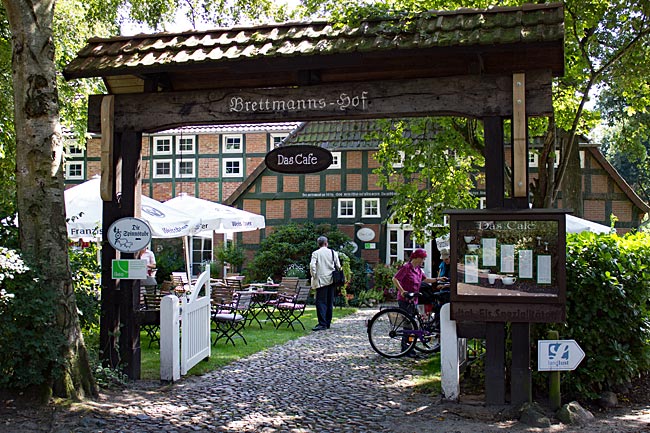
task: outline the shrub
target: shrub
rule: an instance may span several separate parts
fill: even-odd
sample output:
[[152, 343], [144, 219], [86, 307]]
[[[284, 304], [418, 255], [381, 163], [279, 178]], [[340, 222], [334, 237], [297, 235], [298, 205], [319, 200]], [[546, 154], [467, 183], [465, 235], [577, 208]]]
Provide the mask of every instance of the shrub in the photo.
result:
[[379, 263], [373, 269], [373, 281], [374, 283], [373, 288], [377, 290], [382, 291], [386, 300], [395, 300], [397, 293], [396, 289], [394, 286], [392, 279], [397, 272], [399, 266], [397, 264], [389, 265]]
[[157, 282], [170, 281], [172, 272], [185, 271], [185, 260], [183, 250], [182, 240], [179, 237], [174, 239], [155, 239], [153, 245], [155, 245], [156, 267], [157, 267], [156, 278]]
[[347, 252], [349, 248], [349, 237], [337, 229], [325, 224], [319, 225], [308, 223], [302, 225], [292, 223], [278, 227], [261, 242], [259, 249], [245, 271], [247, 276], [254, 281], [265, 281], [269, 275], [275, 280], [280, 280], [286, 268], [292, 264], [296, 264], [308, 270], [312, 252], [318, 248], [316, 240], [321, 235], [327, 236], [330, 248], [344, 252], [350, 256]]
[[38, 271], [29, 268], [15, 251], [0, 246], [0, 348], [0, 388], [11, 389], [24, 389], [28, 387], [41, 385], [51, 379], [52, 372], [61, 371], [63, 361], [59, 355], [64, 342], [62, 334], [56, 325], [55, 311], [56, 305], [55, 293], [40, 286], [37, 279]]
[[[602, 390], [609, 390], [617, 385], [626, 384], [643, 372], [650, 370], [650, 309], [648, 303], [650, 296], [650, 236], [646, 234], [629, 234], [623, 237], [615, 235], [597, 235], [590, 233], [567, 236], [567, 324], [539, 325], [535, 328], [537, 339], [545, 339], [547, 331], [552, 328], [558, 330], [561, 339], [575, 339], [587, 354], [577, 370], [563, 375], [563, 392], [572, 397], [596, 398]], [[537, 381], [542, 385], [546, 380], [538, 376]]]
[[96, 243], [91, 243], [87, 248], [69, 248], [70, 264], [75, 293], [80, 325], [85, 334], [99, 331], [100, 305], [100, 279], [101, 269], [98, 260], [98, 247]]
[[226, 245], [222, 244], [216, 249], [215, 254], [218, 260], [223, 264], [229, 264], [231, 272], [239, 272], [244, 261], [245, 257], [244, 250], [236, 244], [230, 242]]

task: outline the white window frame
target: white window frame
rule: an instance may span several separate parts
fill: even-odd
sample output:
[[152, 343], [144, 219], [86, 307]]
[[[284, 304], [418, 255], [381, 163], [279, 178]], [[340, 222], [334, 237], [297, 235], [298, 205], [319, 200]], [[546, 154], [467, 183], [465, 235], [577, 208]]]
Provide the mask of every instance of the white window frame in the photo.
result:
[[341, 152], [331, 152], [333, 159], [332, 164], [327, 168], [332, 169], [341, 169]]
[[[338, 218], [355, 218], [356, 214], [356, 200], [353, 198], [340, 198], [338, 199], [338, 203], [337, 210]], [[350, 215], [343, 215], [342, 212], [343, 207], [342, 204], [344, 203], [348, 204], [351, 203], [351, 208], [352, 214]], [[345, 209], [348, 209], [347, 205]]]
[[403, 168], [404, 166], [405, 156], [406, 156], [404, 151], [398, 151], [399, 157], [400, 155], [400, 160], [397, 162], [395, 162], [392, 164], [393, 168]]
[[[193, 159], [177, 159], [176, 162], [175, 166], [175, 170], [176, 178], [194, 178], [195, 176], [195, 160]], [[191, 164], [191, 173], [181, 173], [181, 164]]]
[[[380, 199], [378, 198], [362, 198], [362, 218], [381, 218]], [[368, 214], [367, 212], [366, 203], [372, 203], [370, 202], [374, 202], [376, 206], [373, 208], [376, 208], [376, 214]]]
[[72, 142], [68, 147], [68, 155], [73, 156], [71, 157], [83, 156], [84, 152], [84, 149], [77, 144], [76, 142]]
[[[243, 153], [243, 134], [224, 134], [222, 137], [222, 153], [239, 154]], [[233, 139], [235, 138], [239, 139], [239, 149], [228, 149], [227, 146], [228, 139]]]
[[[153, 161], [152, 170], [153, 178], [159, 179], [163, 178], [170, 179], [173, 177], [173, 164], [171, 159], [154, 159]], [[169, 174], [158, 174], [158, 165], [163, 164], [161, 163], [165, 163], [169, 164]]]
[[280, 144], [288, 135], [287, 133], [271, 133], [270, 136], [270, 148], [273, 149], [277, 148]]
[[[172, 136], [155, 136], [153, 139], [153, 155], [172, 155], [173, 148], [174, 144], [174, 141]], [[162, 151], [158, 149], [158, 141], [169, 140], [169, 150], [162, 150]]]
[[485, 209], [486, 207], [486, 197], [480, 197], [479, 200], [479, 209]]
[[585, 152], [586, 151], [583, 150], [579, 151], [580, 165], [581, 168], [584, 168], [585, 166]]
[[[65, 180], [84, 180], [84, 161], [69, 161], [65, 163]], [[74, 167], [78, 166], [80, 174], [71, 174], [72, 169], [73, 165]]]
[[[237, 177], [243, 177], [244, 175], [243, 158], [222, 158], [222, 177], [232, 178]], [[239, 173], [228, 173], [226, 167], [229, 162], [239, 162]]]
[[[194, 136], [177, 136], [175, 142], [176, 154], [184, 155], [189, 154], [196, 154], [196, 141]], [[187, 142], [186, 145], [191, 145], [191, 149], [186, 149], [184, 150], [180, 147], [183, 145], [180, 140], [188, 140], [188, 144]]]
[[539, 154], [536, 152], [529, 152], [528, 157], [528, 165], [533, 168], [538, 167], [539, 163]]

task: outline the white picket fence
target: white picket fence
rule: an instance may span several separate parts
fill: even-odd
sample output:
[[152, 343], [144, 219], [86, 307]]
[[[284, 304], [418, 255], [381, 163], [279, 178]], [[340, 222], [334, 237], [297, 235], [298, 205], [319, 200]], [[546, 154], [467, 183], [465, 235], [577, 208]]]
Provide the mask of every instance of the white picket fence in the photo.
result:
[[160, 325], [160, 367], [161, 381], [173, 381], [177, 380], [199, 362], [211, 356], [210, 325], [210, 274], [209, 269], [200, 275], [196, 283], [192, 287], [190, 295], [185, 297], [180, 301], [175, 295], [165, 296], [161, 302]]

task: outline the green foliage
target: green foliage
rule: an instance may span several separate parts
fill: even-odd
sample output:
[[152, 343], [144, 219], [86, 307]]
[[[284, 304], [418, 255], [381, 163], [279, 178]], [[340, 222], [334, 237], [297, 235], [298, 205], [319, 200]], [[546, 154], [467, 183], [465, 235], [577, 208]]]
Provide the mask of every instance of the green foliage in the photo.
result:
[[185, 271], [185, 261], [182, 242], [180, 238], [175, 239], [156, 239], [152, 244], [153, 250], [155, 251], [157, 272], [156, 273], [156, 279], [158, 283], [162, 283], [164, 281], [171, 281], [171, 273], [174, 272]]
[[384, 294], [385, 299], [390, 300], [396, 299], [397, 292], [392, 280], [402, 263], [402, 261], [391, 265], [387, 265], [380, 263], [373, 268], [373, 277], [374, 283], [373, 287], [378, 290], [381, 290]]
[[285, 268], [284, 275], [286, 277], [296, 277], [300, 279], [304, 279], [308, 277], [308, 273], [305, 267], [297, 263], [292, 263]]
[[30, 269], [15, 251], [0, 247], [0, 348], [0, 388], [11, 389], [23, 389], [48, 383], [64, 367], [64, 361], [60, 356], [60, 349], [65, 343], [61, 332], [56, 325], [56, 303], [55, 294], [39, 285], [38, 278], [39, 272], [35, 269]]
[[217, 258], [221, 263], [225, 264], [229, 264], [232, 272], [239, 272], [244, 261], [245, 257], [244, 250], [239, 246], [231, 242], [226, 245], [222, 244], [216, 249], [215, 254]]
[[474, 208], [479, 200], [471, 194], [475, 181], [472, 174], [477, 172], [477, 166], [485, 165], [479, 149], [481, 146], [473, 122], [450, 118], [420, 118], [386, 121], [380, 121], [383, 130], [374, 137], [381, 140], [376, 158], [380, 166], [372, 172], [378, 175], [378, 184], [396, 193], [390, 200], [392, 223], [409, 224], [413, 229], [415, 239], [421, 244], [445, 232], [443, 225], [443, 210], [453, 208]]
[[559, 330], [561, 339], [576, 339], [587, 355], [577, 370], [563, 375], [563, 392], [571, 397], [596, 398], [602, 390], [608, 390], [617, 385], [627, 383], [640, 374], [650, 370], [650, 278], [650, 234], [629, 234], [623, 237], [615, 235], [598, 235], [586, 233], [567, 236], [567, 325], [537, 326], [537, 339], [545, 339], [549, 328]]
[[277, 228], [261, 242], [260, 247], [252, 261], [245, 270], [246, 275], [253, 281], [265, 281], [269, 275], [275, 280], [281, 279], [285, 269], [292, 264], [296, 264], [308, 270], [312, 252], [318, 248], [316, 240], [321, 235], [328, 237], [330, 249], [346, 252], [349, 248], [347, 244], [350, 240], [347, 235], [329, 225], [316, 225], [312, 223], [307, 223], [302, 225], [291, 223]]
[[98, 260], [98, 247], [96, 243], [91, 243], [87, 248], [69, 248], [70, 264], [80, 325], [83, 331], [86, 333], [99, 331], [100, 303], [100, 283], [101, 269]]
[[372, 289], [361, 291], [355, 295], [355, 297], [352, 302], [352, 305], [360, 307], [373, 307], [380, 303], [384, 301], [384, 295], [382, 290]]

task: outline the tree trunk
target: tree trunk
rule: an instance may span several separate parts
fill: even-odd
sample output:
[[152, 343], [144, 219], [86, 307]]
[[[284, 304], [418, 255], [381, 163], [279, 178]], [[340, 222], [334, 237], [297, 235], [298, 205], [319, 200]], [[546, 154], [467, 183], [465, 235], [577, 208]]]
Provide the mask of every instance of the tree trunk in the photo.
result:
[[12, 67], [14, 90], [16, 140], [16, 180], [18, 217], [20, 229], [20, 241], [23, 254], [33, 260], [41, 273], [40, 280], [43, 290], [55, 290], [57, 299], [56, 322], [67, 343], [61, 350], [61, 357], [66, 361], [64, 371], [53, 372], [49, 381], [42, 387], [57, 396], [68, 398], [79, 398], [97, 393], [79, 323], [69, 264], [65, 216], [62, 154], [63, 146], [60, 122], [52, 32], [54, 1], [2, 0], [8, 14], [12, 37]]
[[561, 133], [562, 140], [561, 141], [563, 145], [561, 147], [566, 155], [561, 155], [562, 158], [567, 158], [566, 162], [567, 166], [566, 171], [561, 183], [561, 188], [562, 200], [561, 207], [565, 209], [569, 209], [573, 210], [573, 214], [579, 217], [583, 217], [584, 211], [582, 192], [582, 170], [580, 166], [579, 147], [577, 142], [573, 145], [568, 153], [566, 151], [567, 146], [564, 144], [568, 142], [568, 133]]

